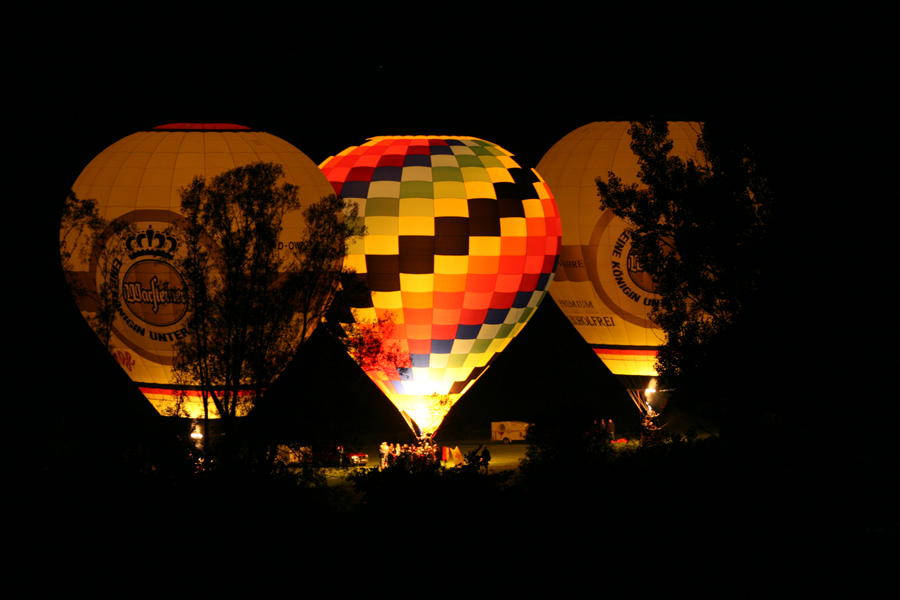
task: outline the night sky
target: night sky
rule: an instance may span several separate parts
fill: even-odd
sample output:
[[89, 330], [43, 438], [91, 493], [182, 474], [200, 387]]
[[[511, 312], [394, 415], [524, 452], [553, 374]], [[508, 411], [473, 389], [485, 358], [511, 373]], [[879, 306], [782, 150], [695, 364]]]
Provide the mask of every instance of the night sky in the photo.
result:
[[[797, 345], [796, 380], [785, 385], [811, 385], [804, 397], [847, 393], [859, 373], [876, 373], [861, 351], [877, 342], [879, 326], [872, 321], [887, 309], [868, 302], [867, 316], [857, 316], [857, 300], [845, 301], [847, 285], [878, 290], [879, 262], [861, 260], [866, 251], [847, 251], [845, 226], [858, 202], [889, 198], [884, 182], [869, 182], [863, 199], [858, 184], [842, 174], [860, 173], [872, 146], [852, 132], [862, 123], [844, 91], [849, 86], [876, 105], [881, 80], [869, 76], [874, 63], [859, 61], [832, 40], [824, 17], [725, 13], [663, 12], [647, 17], [596, 8], [582, 14], [543, 14], [454, 3], [444, 11], [408, 12], [378, 7], [351, 14], [348, 8], [261, 14], [152, 11], [129, 19], [118, 16], [62, 12], [13, 30], [10, 63], [16, 111], [7, 113], [8, 148], [20, 152], [10, 174], [28, 183], [16, 188], [18, 221], [27, 223], [17, 288], [29, 290], [11, 300], [24, 316], [12, 328], [22, 351], [11, 374], [29, 402], [50, 400], [49, 407], [85, 406], [86, 419], [108, 424], [151, 416], [154, 412], [95, 340], [65, 290], [55, 244], [61, 204], [80, 171], [103, 149], [129, 134], [171, 122], [222, 122], [242, 124], [285, 138], [317, 163], [374, 135], [472, 135], [498, 144], [532, 167], [557, 140], [588, 122], [654, 116], [671, 120], [731, 119], [741, 124], [764, 155], [782, 192], [784, 224], [793, 233], [785, 247], [784, 300], [792, 330], [773, 343]], [[636, 408], [548, 298], [531, 322], [450, 414], [444, 426], [456, 433], [499, 419], [531, 420], [546, 402], [586, 403], [604, 416], [637, 421]], [[378, 423], [381, 430], [402, 432], [405, 427], [394, 409], [327, 337], [320, 334], [311, 344], [317, 357], [334, 356], [327, 364], [345, 373], [343, 391], [312, 387], [302, 365], [292, 364], [275, 390], [284, 396], [327, 399], [326, 421], [344, 419], [343, 402], [354, 402], [353, 419]], [[860, 19], [848, 18], [841, 26], [856, 34]]]

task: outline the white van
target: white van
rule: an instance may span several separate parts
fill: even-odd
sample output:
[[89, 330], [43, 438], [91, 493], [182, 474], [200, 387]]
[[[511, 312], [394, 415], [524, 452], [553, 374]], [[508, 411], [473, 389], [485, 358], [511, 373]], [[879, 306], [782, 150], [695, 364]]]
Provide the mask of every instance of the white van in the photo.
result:
[[491, 441], [502, 441], [505, 445], [513, 441], [524, 441], [529, 423], [517, 421], [504, 421], [502, 422], [492, 422], [491, 427]]

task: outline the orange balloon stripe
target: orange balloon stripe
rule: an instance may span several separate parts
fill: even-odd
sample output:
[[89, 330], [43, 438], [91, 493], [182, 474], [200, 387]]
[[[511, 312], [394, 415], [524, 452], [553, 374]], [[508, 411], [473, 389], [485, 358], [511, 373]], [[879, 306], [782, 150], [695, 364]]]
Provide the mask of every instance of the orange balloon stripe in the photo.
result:
[[622, 357], [632, 356], [639, 357], [654, 357], [658, 354], [656, 350], [637, 349], [611, 349], [593, 348], [594, 352], [599, 356]]

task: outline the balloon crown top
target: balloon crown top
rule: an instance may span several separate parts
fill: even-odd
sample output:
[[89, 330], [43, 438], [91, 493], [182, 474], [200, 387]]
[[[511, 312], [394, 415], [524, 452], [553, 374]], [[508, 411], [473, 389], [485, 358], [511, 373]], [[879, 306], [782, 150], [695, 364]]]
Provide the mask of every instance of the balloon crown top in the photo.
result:
[[178, 242], [172, 235], [167, 235], [163, 232], [158, 232], [153, 230], [151, 224], [145, 232], [138, 232], [126, 239], [125, 244], [129, 257], [133, 259], [142, 256], [155, 256], [172, 260], [178, 247]]
[[154, 130], [163, 130], [194, 131], [198, 130], [209, 131], [248, 131], [252, 128], [243, 125], [227, 123], [171, 123], [154, 127]]

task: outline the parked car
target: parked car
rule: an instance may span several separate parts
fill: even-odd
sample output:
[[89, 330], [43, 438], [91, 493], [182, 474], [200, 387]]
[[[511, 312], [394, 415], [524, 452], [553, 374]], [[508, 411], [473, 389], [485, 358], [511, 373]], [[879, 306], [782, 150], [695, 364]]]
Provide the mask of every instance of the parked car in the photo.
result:
[[368, 464], [368, 454], [348, 447], [344, 447], [344, 452], [343, 454], [345, 463], [349, 462], [350, 466], [362, 466]]
[[368, 464], [368, 455], [349, 446], [330, 445], [326, 445], [312, 448], [312, 457], [313, 461], [320, 465], [329, 467], [344, 466], [362, 466]]
[[[331, 467], [346, 466], [362, 466], [368, 464], [368, 455], [349, 446], [331, 445], [301, 446], [303, 447], [279, 446], [279, 460], [287, 464], [292, 464], [308, 462], [316, 466]], [[343, 461], [340, 460], [343, 455]]]

